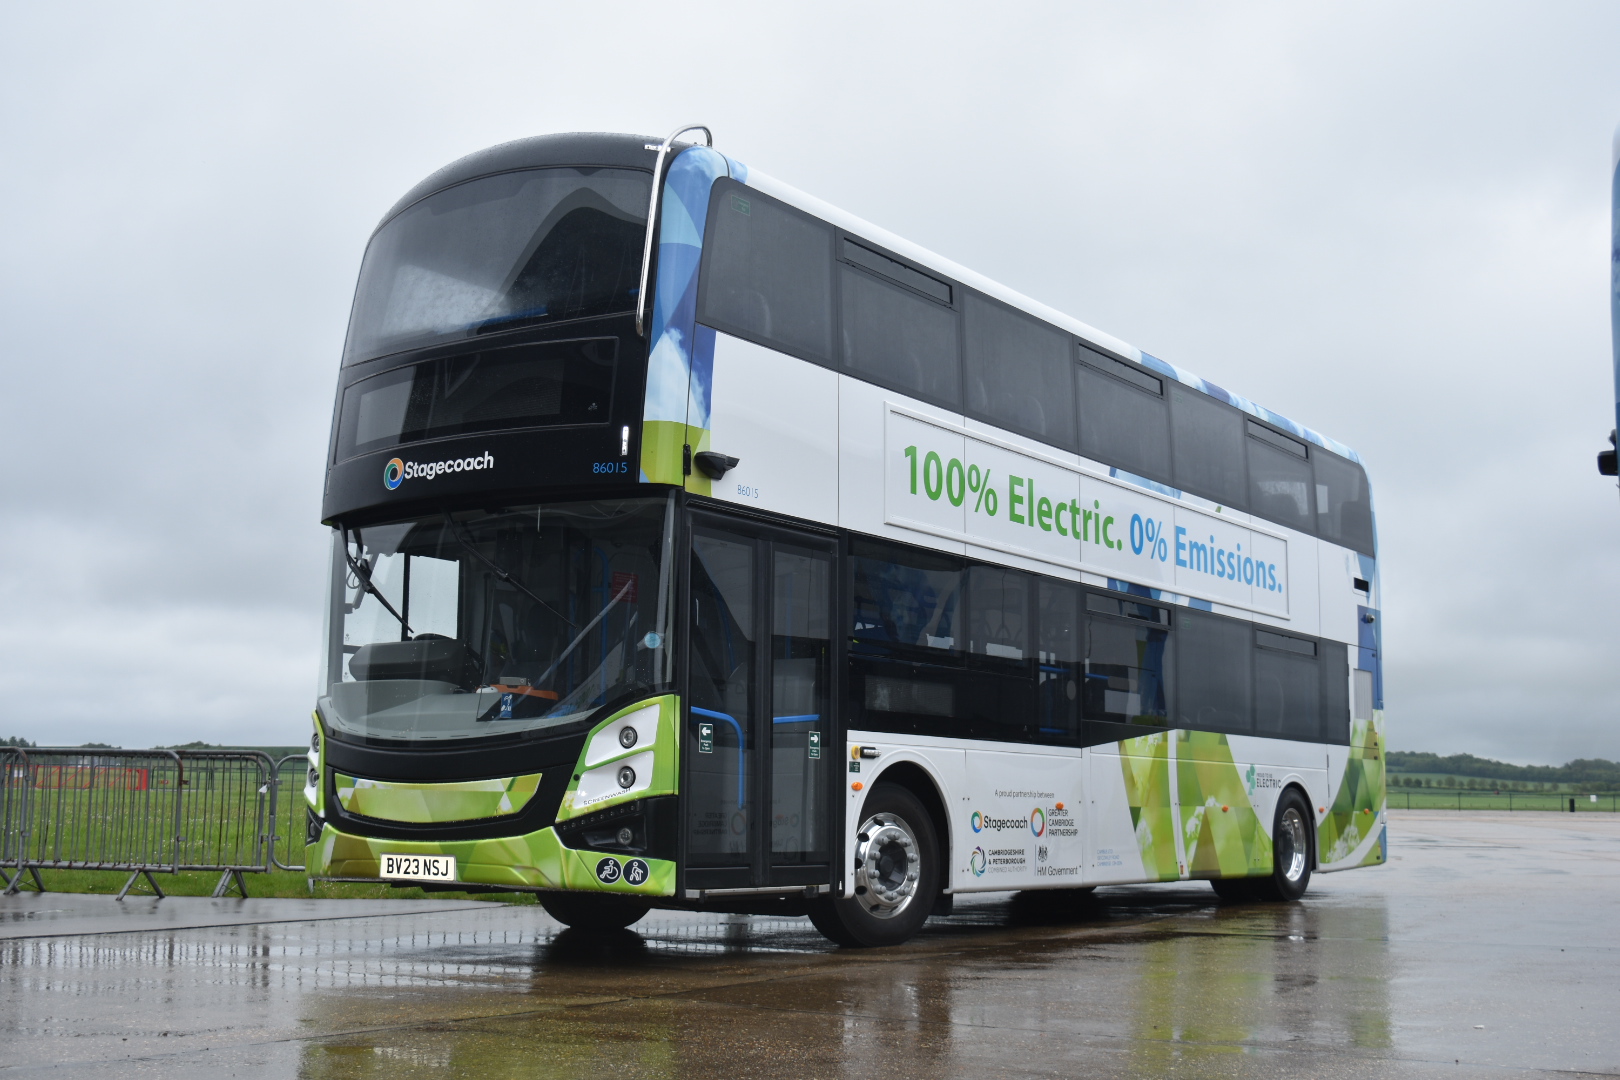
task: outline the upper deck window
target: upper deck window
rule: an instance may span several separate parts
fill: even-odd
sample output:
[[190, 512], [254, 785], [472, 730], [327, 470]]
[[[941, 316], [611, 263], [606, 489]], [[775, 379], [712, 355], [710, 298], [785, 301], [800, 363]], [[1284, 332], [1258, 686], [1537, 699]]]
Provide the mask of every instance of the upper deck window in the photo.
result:
[[1228, 506], [1241, 509], [1246, 503], [1245, 449], [1243, 419], [1238, 410], [1198, 391], [1177, 384], [1170, 387], [1173, 479], [1175, 486]]
[[345, 364], [400, 350], [522, 325], [631, 311], [635, 306], [650, 189], [648, 174], [624, 169], [550, 168], [511, 172], [468, 181], [421, 199], [383, 225], [373, 237], [361, 268], [345, 351]]
[[832, 230], [825, 224], [739, 185], [717, 184], [709, 215], [710, 231], [704, 246], [708, 255], [702, 277], [699, 320], [708, 325], [738, 333], [773, 347], [828, 365], [832, 360]]
[[1168, 482], [1170, 475], [1170, 447], [1168, 410], [1161, 381], [1138, 368], [1082, 346], [1078, 347], [1082, 364], [1076, 366], [1080, 445], [1082, 454], [1137, 475]]
[[966, 378], [967, 409], [976, 416], [1064, 448], [1075, 446], [1074, 388], [1067, 335], [1043, 322], [969, 291], [965, 302]]
[[1374, 530], [1365, 474], [1356, 463], [1329, 453], [1314, 454], [1318, 534], [1324, 539], [1335, 542], [1369, 555], [1374, 554]]
[[960, 408], [960, 364], [957, 314], [949, 307], [845, 265], [840, 268], [842, 299], [842, 331], [845, 368], [852, 374], [952, 408]]

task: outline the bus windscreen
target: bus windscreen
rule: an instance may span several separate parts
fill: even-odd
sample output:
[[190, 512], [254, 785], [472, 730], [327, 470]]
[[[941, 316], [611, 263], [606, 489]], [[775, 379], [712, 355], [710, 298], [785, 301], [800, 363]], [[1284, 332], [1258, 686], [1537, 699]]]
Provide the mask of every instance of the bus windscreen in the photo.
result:
[[549, 168], [515, 171], [465, 182], [420, 199], [381, 226], [370, 242], [360, 272], [345, 350], [346, 365], [408, 348], [510, 328], [635, 310], [651, 177], [633, 169]]
[[587, 718], [602, 705], [659, 692], [670, 682], [669, 585], [670, 509], [665, 499], [579, 502], [438, 515], [398, 522], [335, 530], [330, 625], [321, 712], [335, 734], [392, 740], [463, 739], [561, 727]]

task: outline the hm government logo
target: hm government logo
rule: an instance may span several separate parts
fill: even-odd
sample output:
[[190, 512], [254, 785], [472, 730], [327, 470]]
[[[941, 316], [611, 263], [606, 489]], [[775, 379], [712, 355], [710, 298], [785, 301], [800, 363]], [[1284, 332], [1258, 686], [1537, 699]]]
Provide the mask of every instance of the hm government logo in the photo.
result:
[[478, 471], [493, 468], [494, 462], [493, 455], [487, 451], [477, 456], [424, 463], [404, 461], [397, 457], [390, 459], [385, 465], [383, 471], [383, 484], [388, 491], [397, 490], [405, 480], [414, 479], [431, 480], [448, 473]]

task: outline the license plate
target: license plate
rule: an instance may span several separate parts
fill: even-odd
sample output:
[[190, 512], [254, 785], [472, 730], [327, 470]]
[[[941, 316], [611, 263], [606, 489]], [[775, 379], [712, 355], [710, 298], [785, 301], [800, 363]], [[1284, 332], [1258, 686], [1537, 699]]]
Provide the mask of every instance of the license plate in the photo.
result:
[[456, 881], [456, 860], [453, 856], [431, 855], [383, 854], [380, 875], [384, 879], [430, 881]]

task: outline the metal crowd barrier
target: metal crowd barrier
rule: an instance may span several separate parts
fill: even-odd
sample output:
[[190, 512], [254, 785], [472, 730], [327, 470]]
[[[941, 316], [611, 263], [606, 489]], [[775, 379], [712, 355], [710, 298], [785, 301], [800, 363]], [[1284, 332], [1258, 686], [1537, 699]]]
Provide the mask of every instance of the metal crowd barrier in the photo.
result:
[[[302, 846], [303, 827], [285, 828], [278, 805], [285, 802], [290, 812], [302, 809], [302, 800], [278, 798], [287, 758], [275, 763], [262, 751], [126, 750], [71, 748], [0, 748], [0, 876], [6, 895], [16, 894], [25, 883], [45, 892], [40, 870], [107, 870], [130, 874], [116, 898], [122, 900], [143, 877], [157, 897], [165, 895], [152, 874], [217, 870], [221, 875], [212, 895], [248, 894], [243, 873], [264, 873], [274, 868], [303, 869], [291, 863], [291, 853]], [[301, 791], [302, 757], [294, 789]], [[278, 845], [283, 845], [289, 858], [279, 857]]]

